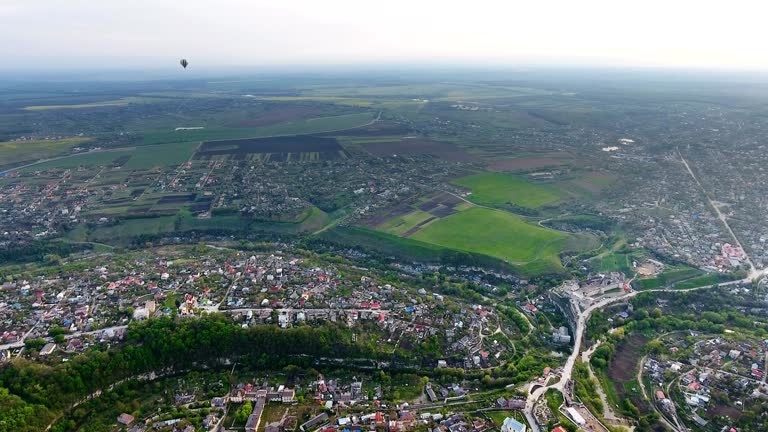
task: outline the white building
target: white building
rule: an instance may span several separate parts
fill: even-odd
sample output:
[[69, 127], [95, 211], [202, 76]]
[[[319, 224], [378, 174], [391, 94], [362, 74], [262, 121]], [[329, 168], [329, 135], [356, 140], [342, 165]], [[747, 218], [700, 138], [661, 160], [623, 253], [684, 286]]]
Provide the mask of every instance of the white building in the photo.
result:
[[576, 409], [572, 407], [567, 407], [566, 410], [571, 418], [579, 427], [583, 426], [586, 422], [584, 418], [580, 415]]
[[507, 417], [504, 421], [501, 427], [501, 432], [526, 432], [527, 429], [526, 426], [513, 418]]

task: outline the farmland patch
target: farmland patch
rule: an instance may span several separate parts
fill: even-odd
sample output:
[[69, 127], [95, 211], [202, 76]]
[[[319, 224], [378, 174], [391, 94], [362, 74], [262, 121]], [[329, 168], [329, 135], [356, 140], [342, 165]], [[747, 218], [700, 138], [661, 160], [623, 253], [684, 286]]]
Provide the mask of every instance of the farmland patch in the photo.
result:
[[473, 193], [468, 197], [472, 201], [484, 205], [495, 206], [509, 204], [530, 208], [535, 208], [554, 203], [560, 200], [560, 196], [554, 191], [546, 187], [532, 184], [518, 177], [497, 173], [486, 172], [469, 176], [455, 180], [454, 184], [468, 188]]
[[527, 263], [541, 258], [554, 264], [559, 262], [557, 255], [569, 235], [555, 231], [538, 227], [527, 223], [517, 216], [505, 212], [476, 207], [456, 213], [431, 223], [411, 236], [414, 239], [458, 250], [480, 253], [496, 257], [511, 263]]
[[511, 171], [526, 170], [560, 166], [568, 164], [568, 160], [551, 157], [533, 157], [529, 158], [520, 158], [496, 160], [488, 164], [488, 169], [495, 171]]
[[246, 155], [261, 154], [269, 154], [269, 161], [307, 160], [305, 155], [303, 160], [301, 154], [314, 153], [317, 159], [324, 160], [343, 158], [347, 156], [344, 150], [335, 138], [306, 135], [291, 136], [218, 141], [209, 141], [202, 144], [194, 156], [199, 159], [221, 156], [228, 156], [243, 159]]
[[169, 195], [161, 197], [158, 201], [158, 204], [174, 204], [185, 203], [190, 202], [195, 200], [196, 194], [183, 194], [179, 195]]
[[633, 335], [629, 340], [619, 345], [611, 361], [608, 375], [611, 381], [623, 383], [636, 378], [637, 370], [639, 366], [639, 361], [643, 354], [642, 350], [648, 340], [647, 338], [637, 335]]
[[284, 106], [279, 106], [259, 114], [253, 118], [240, 121], [234, 126], [241, 127], [257, 127], [271, 125], [273, 124], [307, 118], [318, 115], [322, 115], [325, 111], [319, 108], [304, 107]]
[[382, 142], [371, 142], [364, 145], [365, 150], [374, 155], [380, 156], [403, 155], [429, 155], [434, 157], [457, 162], [471, 162], [477, 159], [461, 147], [451, 143], [442, 142], [421, 138], [406, 138], [398, 141]]

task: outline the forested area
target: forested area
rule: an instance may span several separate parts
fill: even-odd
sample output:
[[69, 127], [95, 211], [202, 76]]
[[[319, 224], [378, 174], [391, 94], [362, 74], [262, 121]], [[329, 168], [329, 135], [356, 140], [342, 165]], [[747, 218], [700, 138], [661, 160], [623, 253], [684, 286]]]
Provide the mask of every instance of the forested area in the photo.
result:
[[236, 361], [254, 368], [277, 368], [290, 364], [310, 364], [316, 357], [375, 358], [377, 353], [365, 353], [344, 338], [340, 330], [332, 326], [280, 329], [274, 326], [260, 326], [243, 328], [224, 316], [216, 315], [204, 319], [182, 320], [162, 318], [131, 324], [127, 334], [127, 343], [119, 348], [105, 351], [94, 350], [54, 366], [19, 360], [5, 367], [0, 373], [0, 431], [38, 431], [43, 429], [53, 417], [81, 399], [120, 380], [135, 377], [145, 373], [172, 370], [176, 371], [221, 365], [228, 361]]
[[34, 241], [27, 243], [21, 243], [5, 248], [0, 248], [0, 262], [8, 264], [12, 264], [30, 262], [45, 262], [50, 260], [50, 256], [54, 256], [63, 257], [75, 252], [86, 250], [87, 247], [58, 241]]

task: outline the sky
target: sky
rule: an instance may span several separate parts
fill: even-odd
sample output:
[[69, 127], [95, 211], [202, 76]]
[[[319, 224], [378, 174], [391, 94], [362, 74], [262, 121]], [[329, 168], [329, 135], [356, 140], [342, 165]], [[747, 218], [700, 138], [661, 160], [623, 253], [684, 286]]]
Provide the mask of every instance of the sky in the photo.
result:
[[536, 0], [144, 0], [0, 0], [0, 69], [154, 68], [176, 67], [179, 57], [188, 58], [192, 69], [229, 65], [251, 66], [371, 64], [433, 64], [490, 65], [549, 64], [720, 69], [768, 70], [768, 48], [764, 21], [768, 15], [768, 1], [762, 0]]

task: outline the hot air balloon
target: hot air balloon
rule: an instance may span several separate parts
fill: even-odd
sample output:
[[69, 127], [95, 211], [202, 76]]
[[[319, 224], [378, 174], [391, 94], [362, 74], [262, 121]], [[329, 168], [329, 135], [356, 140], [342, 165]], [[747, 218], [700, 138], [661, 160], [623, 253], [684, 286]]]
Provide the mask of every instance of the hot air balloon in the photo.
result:
[[185, 59], [181, 59], [180, 62], [181, 66], [186, 69], [187, 65], [188, 65], [188, 61]]

